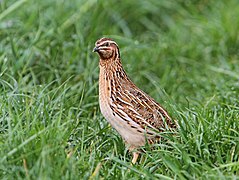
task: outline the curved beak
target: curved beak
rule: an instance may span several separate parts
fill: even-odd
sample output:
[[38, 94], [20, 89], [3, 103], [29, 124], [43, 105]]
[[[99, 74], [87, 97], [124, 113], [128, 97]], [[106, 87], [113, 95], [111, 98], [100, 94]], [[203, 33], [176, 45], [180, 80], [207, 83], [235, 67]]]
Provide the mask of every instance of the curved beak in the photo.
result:
[[99, 48], [98, 47], [94, 47], [93, 52], [98, 52], [99, 50]]

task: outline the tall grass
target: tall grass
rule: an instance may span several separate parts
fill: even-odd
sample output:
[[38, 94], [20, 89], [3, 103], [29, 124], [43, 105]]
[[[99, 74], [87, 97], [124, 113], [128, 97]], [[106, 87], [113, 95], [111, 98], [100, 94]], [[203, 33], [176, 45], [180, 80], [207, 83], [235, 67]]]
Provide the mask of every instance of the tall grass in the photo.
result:
[[[69, 1], [57, 0], [43, 0], [39, 1], [23, 0], [0, 1], [0, 179], [145, 179], [237, 179], [239, 175], [239, 53], [239, 4], [236, 0], [220, 1], [183, 1], [131, 0], [119, 1], [73, 0]], [[98, 58], [92, 51], [95, 41], [102, 36], [112, 37], [120, 45], [123, 64], [131, 79], [141, 88], [161, 103], [178, 122], [180, 127], [176, 136], [167, 135], [165, 139], [153, 148], [145, 147], [138, 163], [132, 166], [130, 162], [132, 157], [127, 151], [121, 138], [108, 124], [99, 111], [98, 98]]]

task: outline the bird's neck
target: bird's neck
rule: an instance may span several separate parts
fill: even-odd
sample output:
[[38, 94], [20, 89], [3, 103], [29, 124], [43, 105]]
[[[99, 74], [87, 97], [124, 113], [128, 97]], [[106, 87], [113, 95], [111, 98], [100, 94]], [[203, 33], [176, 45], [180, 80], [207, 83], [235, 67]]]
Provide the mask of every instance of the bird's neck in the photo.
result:
[[101, 59], [99, 63], [100, 67], [100, 74], [103, 76], [108, 77], [105, 79], [117, 78], [119, 80], [121, 79], [128, 80], [127, 74], [125, 72], [122, 65], [120, 58], [116, 59], [103, 60]]
[[122, 64], [120, 59], [118, 58], [116, 59], [100, 59], [99, 66], [100, 64], [100, 67], [106, 71], [110, 72], [111, 71], [123, 70]]

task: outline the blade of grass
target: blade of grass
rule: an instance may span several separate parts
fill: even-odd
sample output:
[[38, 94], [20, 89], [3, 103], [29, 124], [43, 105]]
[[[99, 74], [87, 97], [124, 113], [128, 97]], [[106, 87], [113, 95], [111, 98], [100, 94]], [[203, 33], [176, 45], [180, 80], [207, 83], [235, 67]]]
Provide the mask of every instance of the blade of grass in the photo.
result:
[[0, 21], [5, 18], [5, 17], [11, 13], [15, 12], [14, 11], [19, 9], [20, 7], [21, 6], [29, 0], [19, 0], [17, 1], [13, 4], [10, 6], [0, 14]]

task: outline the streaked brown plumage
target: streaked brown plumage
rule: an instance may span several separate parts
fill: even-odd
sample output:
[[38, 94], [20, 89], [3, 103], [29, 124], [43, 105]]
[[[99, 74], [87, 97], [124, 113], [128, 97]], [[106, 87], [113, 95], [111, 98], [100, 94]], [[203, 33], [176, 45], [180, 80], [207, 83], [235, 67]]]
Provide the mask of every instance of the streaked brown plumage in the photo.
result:
[[[93, 51], [98, 53], [100, 60], [99, 65], [100, 69], [99, 82], [99, 99], [101, 112], [106, 119], [118, 132], [123, 138], [131, 151], [146, 144], [146, 140], [153, 143], [155, 139], [159, 138], [158, 133], [164, 131], [166, 129], [175, 128], [175, 125], [166, 111], [152, 98], [137, 87], [129, 78], [122, 67], [118, 45], [112, 39], [106, 38], [101, 38], [96, 43]], [[132, 163], [137, 162], [138, 153], [133, 152], [133, 158]]]

